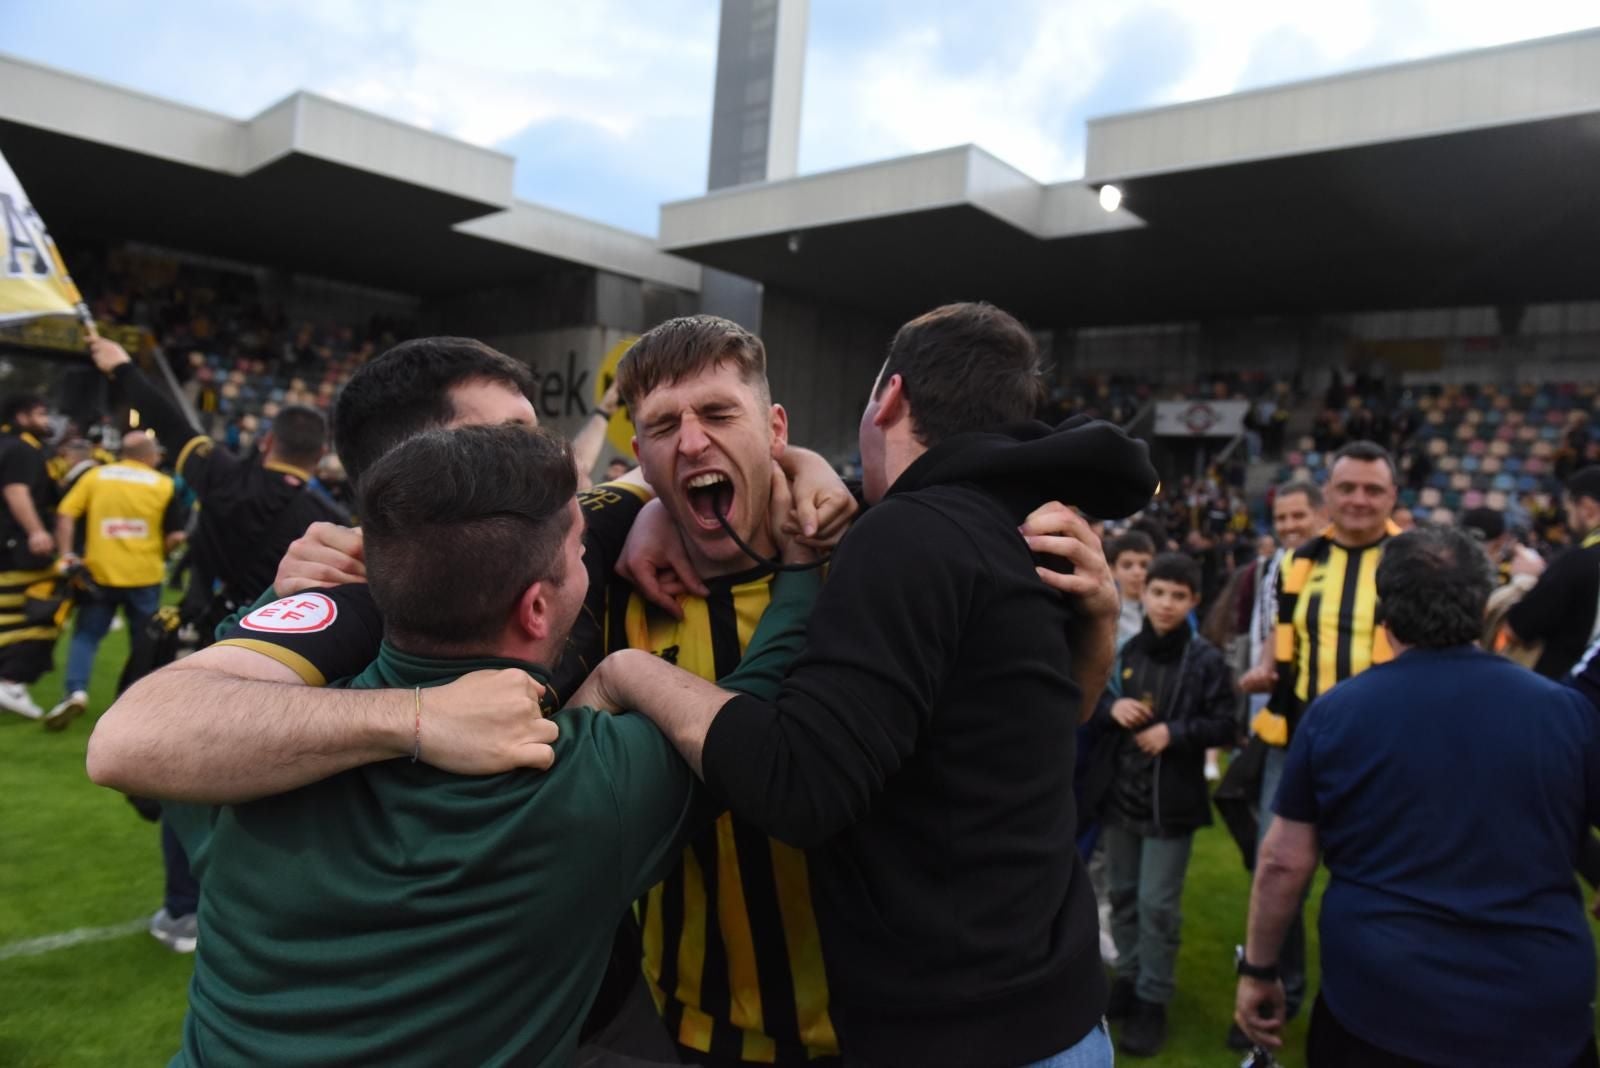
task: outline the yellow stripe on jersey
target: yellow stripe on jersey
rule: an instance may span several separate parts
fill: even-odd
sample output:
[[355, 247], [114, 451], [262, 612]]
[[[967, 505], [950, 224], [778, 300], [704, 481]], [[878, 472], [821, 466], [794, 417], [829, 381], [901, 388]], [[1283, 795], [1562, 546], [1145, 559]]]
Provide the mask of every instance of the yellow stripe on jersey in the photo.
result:
[[1353, 642], [1351, 646], [1351, 674], [1358, 674], [1387, 658], [1382, 657], [1379, 644], [1387, 645], [1385, 633], [1377, 621], [1377, 605], [1376, 574], [1381, 552], [1367, 552], [1361, 554], [1352, 611], [1359, 632], [1370, 634], [1370, 640]]
[[[685, 850], [681, 866], [642, 900], [640, 914], [645, 978], [669, 1029], [683, 1046], [720, 1058], [754, 1063], [802, 1064], [814, 1057], [837, 1053], [837, 1042], [827, 1010], [827, 990], [804, 853], [776, 842], [725, 814]], [[605, 628], [610, 649], [626, 646], [648, 650], [703, 678], [713, 680], [732, 669], [745, 649], [770, 601], [770, 575], [747, 581], [714, 585], [711, 597], [683, 599], [684, 620], [675, 620], [620, 587], [613, 591]]]
[[316, 687], [326, 686], [326, 680], [320, 670], [307, 659], [294, 651], [273, 643], [253, 639], [231, 638], [214, 643], [218, 646], [242, 648], [261, 654], [291, 669], [308, 685]]
[[1349, 553], [1334, 545], [1329, 550], [1326, 561], [1321, 569], [1320, 581], [1314, 576], [1309, 591], [1317, 609], [1317, 630], [1313, 642], [1316, 658], [1315, 673], [1310, 681], [1314, 688], [1305, 696], [1307, 700], [1332, 688], [1340, 676], [1338, 665], [1340, 648], [1345, 636], [1344, 623], [1346, 606], [1344, 599]]

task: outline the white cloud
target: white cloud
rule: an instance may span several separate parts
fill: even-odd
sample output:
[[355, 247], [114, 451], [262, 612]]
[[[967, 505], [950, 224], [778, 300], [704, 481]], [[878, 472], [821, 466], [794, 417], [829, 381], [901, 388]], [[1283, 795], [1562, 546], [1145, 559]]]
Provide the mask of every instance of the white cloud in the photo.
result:
[[[973, 142], [1039, 179], [1056, 180], [1081, 174], [1083, 123], [1098, 114], [1220, 95], [1265, 84], [1564, 32], [1600, 23], [1594, 0], [1506, 3], [1501, 0], [1356, 0], [1290, 4], [1277, 0], [1156, 0], [1128, 5], [1043, 1], [1026, 8], [1026, 45], [1012, 61], [996, 67], [976, 60], [997, 45], [993, 33], [954, 37], [927, 7], [905, 8], [905, 21], [862, 50], [813, 48], [808, 61], [801, 163], [808, 171]], [[1140, 70], [1142, 42], [1153, 36], [1182, 51], [1180, 70]], [[1103, 88], [1115, 84], [1127, 99], [1104, 99]]]

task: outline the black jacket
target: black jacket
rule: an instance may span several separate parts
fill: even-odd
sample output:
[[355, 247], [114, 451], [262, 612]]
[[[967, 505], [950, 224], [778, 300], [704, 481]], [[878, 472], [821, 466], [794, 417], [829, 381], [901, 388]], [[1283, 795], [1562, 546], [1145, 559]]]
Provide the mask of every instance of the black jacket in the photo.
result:
[[807, 849], [830, 990], [830, 1009], [845, 1055], [876, 1063], [981, 1068], [1025, 1064], [1074, 1045], [1097, 1023], [1105, 997], [1092, 892], [1074, 847], [1073, 761], [1080, 695], [1071, 677], [1070, 604], [1040, 581], [1017, 524], [1038, 504], [1057, 497], [1102, 518], [1126, 515], [1146, 504], [1157, 482], [1144, 447], [1110, 424], [1072, 421], [1056, 432], [1042, 425], [950, 438], [916, 460], [841, 543], [810, 622], [807, 647], [773, 703], [737, 696], [717, 715], [703, 745], [704, 779], [743, 820]]
[[[1192, 634], [1183, 652], [1176, 687], [1158, 721], [1168, 724], [1171, 738], [1168, 748], [1156, 757], [1151, 804], [1157, 832], [1165, 836], [1186, 833], [1212, 822], [1210, 795], [1204, 775], [1204, 754], [1209, 748], [1233, 745], [1237, 740], [1234, 681], [1222, 653], [1201, 635]], [[1125, 646], [1117, 661], [1107, 693], [1098, 704], [1092, 721], [1096, 745], [1109, 747], [1111, 754], [1094, 762], [1094, 781], [1085, 784], [1084, 805], [1101, 810], [1109, 793], [1109, 777], [1120, 772], [1122, 763], [1116, 758], [1135, 746], [1132, 733], [1115, 722], [1111, 715], [1112, 704], [1123, 695], [1120, 683], [1130, 669], [1126, 659], [1139, 653]]]

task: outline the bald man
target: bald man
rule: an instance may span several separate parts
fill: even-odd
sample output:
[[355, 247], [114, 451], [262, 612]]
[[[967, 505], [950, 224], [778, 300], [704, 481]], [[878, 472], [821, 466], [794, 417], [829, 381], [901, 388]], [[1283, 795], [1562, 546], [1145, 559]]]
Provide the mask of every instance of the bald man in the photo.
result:
[[158, 609], [166, 554], [183, 539], [184, 514], [171, 478], [155, 470], [161, 454], [152, 436], [135, 430], [124, 436], [121, 460], [89, 470], [80, 477], [58, 507], [57, 532], [60, 546], [75, 546], [77, 521], [85, 520], [84, 558], [69, 550], [62, 558], [67, 565], [84, 564], [95, 588], [81, 597], [76, 625], [69, 649], [64, 699], [43, 718], [47, 730], [62, 730], [88, 708], [87, 688], [95, 655], [119, 605], [123, 608], [130, 633], [137, 634]]

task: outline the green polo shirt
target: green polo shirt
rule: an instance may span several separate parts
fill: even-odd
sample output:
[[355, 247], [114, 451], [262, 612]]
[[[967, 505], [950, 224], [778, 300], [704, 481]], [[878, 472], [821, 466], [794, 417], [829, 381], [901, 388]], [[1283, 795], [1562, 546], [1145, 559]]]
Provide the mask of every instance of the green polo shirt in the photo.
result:
[[[191, 860], [202, 885], [199, 947], [178, 1065], [314, 1065], [567, 1064], [605, 968], [615, 926], [632, 903], [676, 864], [687, 835], [716, 811], [670, 744], [644, 717], [565, 709], [553, 769], [464, 778], [404, 759], [369, 765], [272, 799], [183, 814], [179, 834], [198, 843]], [[744, 660], [723, 685], [770, 699], [804, 640], [804, 623], [818, 581], [811, 575], [783, 575]], [[376, 663], [349, 684], [356, 688], [435, 686], [481, 668], [520, 667], [542, 680], [539, 667], [499, 660], [441, 661], [410, 656], [385, 645]]]

